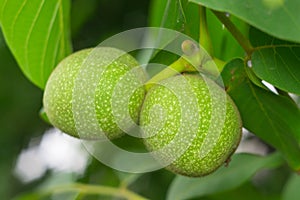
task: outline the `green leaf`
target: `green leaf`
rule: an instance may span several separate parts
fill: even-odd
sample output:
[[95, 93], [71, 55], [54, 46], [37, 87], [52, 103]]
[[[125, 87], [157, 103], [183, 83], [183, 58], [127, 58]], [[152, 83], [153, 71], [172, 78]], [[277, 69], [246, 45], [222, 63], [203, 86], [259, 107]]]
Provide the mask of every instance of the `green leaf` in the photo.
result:
[[300, 5], [300, 1], [296, 0], [247, 0], [243, 1], [239, 0], [188, 0], [191, 2], [205, 6], [212, 9], [220, 11], [227, 12], [236, 16], [253, 26], [269, 34], [279, 38], [291, 41], [300, 42], [300, 26], [299, 22], [300, 20], [299, 9]]
[[300, 70], [299, 66], [300, 58], [300, 45], [295, 46], [291, 46], [277, 47], [265, 48], [255, 51], [252, 56], [252, 60], [253, 70], [256, 75], [260, 78], [270, 83], [278, 88], [291, 93], [300, 94]]
[[153, 0], [151, 6], [149, 18], [149, 24], [150, 26], [167, 28], [175, 30], [182, 32], [191, 33], [188, 35], [195, 35], [194, 39], [198, 39], [197, 33], [199, 29], [199, 17], [198, 10], [197, 6], [193, 4], [189, 4], [187, 0]]
[[[180, 50], [182, 40], [191, 38], [197, 41], [199, 37], [199, 17], [198, 6], [194, 4], [188, 2], [188, 0], [152, 0], [150, 5], [149, 24], [150, 27], [160, 27], [164, 29], [156, 29], [157, 31], [152, 31], [149, 38], [148, 42], [152, 42], [157, 44], [156, 49], [148, 49], [147, 51], [143, 51], [138, 55], [138, 59], [140, 63], [149, 63], [149, 59], [153, 63], [157, 62], [161, 64], [168, 65], [175, 61], [178, 57], [178, 55], [165, 51], [160, 50], [165, 49], [169, 44], [173, 45], [177, 42], [176, 47]], [[149, 66], [148, 65], [147, 70], [151, 76], [161, 69], [154, 69]], [[176, 33], [176, 31], [183, 33], [185, 33], [181, 35]], [[168, 31], [165, 29], [169, 29]]]
[[300, 195], [299, 191], [300, 185], [300, 176], [296, 174], [295, 174], [293, 175], [292, 175], [285, 186], [285, 187], [282, 194], [283, 195], [282, 198], [284, 200], [296, 200], [300, 199]]
[[291, 93], [300, 94], [300, 68], [298, 67], [300, 60], [300, 45], [284, 41], [279, 40], [252, 28], [250, 30], [250, 37], [251, 43], [257, 46], [254, 51], [252, 55], [252, 64], [254, 73], [260, 78], [270, 83], [280, 89]]
[[245, 70], [249, 79], [250, 79], [252, 83], [253, 83], [259, 87], [263, 88], [264, 89], [268, 90], [268, 88], [263, 84], [261, 79], [256, 76], [256, 75], [250, 67], [249, 68], [245, 68]]
[[[164, 28], [171, 29], [175, 31], [183, 32], [184, 25], [185, 21], [185, 17], [184, 12], [182, 5], [182, 0], [152, 0], [150, 6], [150, 11], [148, 19], [150, 27], [159, 27]], [[154, 32], [156, 33], [151, 32], [149, 39], [152, 42], [157, 42], [159, 49], [150, 49], [146, 51], [142, 51], [138, 56], [139, 63], [149, 63], [149, 61], [157, 56], [161, 52], [162, 52], [159, 48], [163, 49], [165, 47], [170, 43], [175, 40], [176, 40], [176, 36], [173, 35], [167, 38], [163, 37], [165, 32], [164, 30], [160, 31]]]
[[265, 33], [251, 26], [249, 29], [249, 39], [252, 45], [257, 48], [262, 48], [262, 45], [264, 48], [271, 47], [269, 48], [279, 45], [295, 45], [296, 43], [291, 42], [283, 40], [281, 40]]
[[[189, 3], [188, 0], [153, 0], [151, 6], [149, 17], [149, 27], [160, 27], [170, 29], [184, 33], [196, 40], [198, 40], [199, 36], [199, 17], [198, 6], [194, 4]], [[169, 42], [177, 38], [170, 38]], [[165, 47], [168, 43], [166, 43]]]
[[22, 70], [28, 79], [38, 86], [43, 89], [48, 78], [53, 69], [58, 63], [62, 59], [71, 52], [69, 23], [70, 1], [68, 0], [53, 0], [49, 1], [43, 0], [28, 0], [24, 1], [10, 0], [0, 0], [0, 20], [2, 29], [7, 43]]
[[225, 67], [222, 73], [223, 80], [229, 94], [233, 99], [239, 109], [243, 122], [244, 127], [255, 134], [263, 140], [277, 149], [283, 154], [291, 167], [296, 170], [300, 170], [300, 150], [299, 146], [300, 140], [300, 112], [295, 102], [283, 96], [278, 96], [271, 92], [261, 88], [255, 85], [249, 80], [245, 71], [245, 66], [243, 60], [239, 59], [235, 59], [228, 63]]
[[172, 183], [168, 191], [167, 200], [176, 200], [187, 199], [213, 194], [219, 192], [227, 191], [235, 188], [241, 185], [248, 180], [258, 171], [264, 168], [274, 168], [280, 165], [282, 162], [281, 156], [276, 153], [266, 157], [262, 157], [254, 155], [248, 154], [234, 154], [230, 163], [228, 167], [223, 167], [214, 173], [204, 177], [196, 178], [185, 177], [181, 176], [177, 176]]
[[[281, 196], [280, 195], [275, 193], [275, 194], [269, 191], [264, 191], [265, 188], [261, 188], [257, 187], [257, 185], [254, 186], [252, 180], [250, 180], [238, 187], [232, 190], [224, 192], [213, 194], [209, 196], [209, 200], [242, 200], [240, 199], [247, 200], [281, 200]], [[266, 171], [269, 172], [269, 170]]]
[[199, 37], [199, 25], [200, 21], [199, 12], [199, 7], [196, 5], [185, 0], [184, 2], [183, 0], [183, 5], [185, 17], [186, 20], [184, 26], [184, 33], [191, 37], [195, 40], [198, 41]]

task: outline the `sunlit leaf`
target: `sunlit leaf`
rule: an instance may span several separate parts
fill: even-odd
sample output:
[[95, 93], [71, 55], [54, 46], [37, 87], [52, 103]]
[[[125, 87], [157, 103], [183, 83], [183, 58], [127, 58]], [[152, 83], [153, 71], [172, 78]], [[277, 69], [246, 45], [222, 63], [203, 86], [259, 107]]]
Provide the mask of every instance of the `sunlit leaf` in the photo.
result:
[[152, 7], [150, 15], [150, 26], [162, 27], [167, 28], [171, 28], [175, 30], [182, 30], [185, 19], [184, 13], [181, 0], [172, 0], [174, 1], [166, 0], [156, 0], [152, 1]]
[[254, 85], [248, 78], [244, 70], [245, 66], [243, 60], [239, 59], [235, 59], [226, 65], [222, 73], [223, 79], [228, 92], [235, 102], [241, 114], [244, 127], [251, 131], [266, 142], [282, 152], [291, 167], [296, 170], [300, 170], [300, 150], [299, 146], [300, 140], [300, 113], [299, 109], [295, 103], [286, 97], [277, 95], [271, 92]]
[[[171, 35], [171, 36], [166, 39], [163, 35], [167, 32], [163, 30], [154, 36], [156, 41], [160, 44], [160, 48], [162, 49], [168, 45], [172, 42], [179, 39], [174, 32], [177, 31], [183, 33], [197, 41], [199, 37], [199, 14], [197, 5], [190, 3], [186, 0], [152, 0], [150, 8], [151, 6], [149, 17], [149, 26], [154, 27], [159, 27], [174, 30]], [[144, 56], [143, 54], [141, 60], [146, 60], [148, 61], [158, 55], [162, 51], [158, 50], [156, 51], [152, 51], [144, 52]]]
[[227, 12], [232, 14], [236, 16], [245, 21], [251, 25], [269, 34], [279, 38], [291, 41], [300, 42], [300, 22], [300, 17], [299, 13], [300, 1], [296, 0], [249, 0], [245, 1], [237, 0], [188, 0], [190, 1], [207, 7], [215, 10]]
[[167, 199], [172, 200], [191, 199], [189, 198], [204, 196], [215, 193], [225, 191], [236, 188], [251, 178], [255, 173], [261, 169], [266, 168], [274, 168], [280, 165], [282, 162], [281, 156], [276, 153], [267, 157], [262, 157], [254, 155], [248, 154], [237, 154], [233, 155], [232, 159], [228, 167], [223, 167], [214, 173], [204, 177], [196, 178], [192, 178], [180, 176], [177, 176], [172, 183], [169, 189]]
[[27, 0], [23, 1], [11, 0], [0, 0], [0, 8], [1, 14], [0, 18], [1, 22], [1, 26], [7, 43], [22, 70], [28, 79], [38, 86], [43, 89], [50, 73], [60, 60], [70, 53], [71, 49], [69, 27], [69, 20], [70, 0], [53, 0], [49, 1], [43, 0]]

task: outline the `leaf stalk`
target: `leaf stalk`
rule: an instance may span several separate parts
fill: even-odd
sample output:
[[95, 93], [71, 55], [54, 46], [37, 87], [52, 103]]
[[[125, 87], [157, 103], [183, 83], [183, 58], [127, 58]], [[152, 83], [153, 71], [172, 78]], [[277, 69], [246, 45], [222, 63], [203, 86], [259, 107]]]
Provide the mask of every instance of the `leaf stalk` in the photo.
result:
[[248, 56], [250, 56], [254, 50], [254, 49], [251, 44], [249, 40], [242, 34], [226, 15], [224, 12], [221, 12], [213, 10], [212, 11], [216, 16], [224, 25], [233, 36], [246, 52]]

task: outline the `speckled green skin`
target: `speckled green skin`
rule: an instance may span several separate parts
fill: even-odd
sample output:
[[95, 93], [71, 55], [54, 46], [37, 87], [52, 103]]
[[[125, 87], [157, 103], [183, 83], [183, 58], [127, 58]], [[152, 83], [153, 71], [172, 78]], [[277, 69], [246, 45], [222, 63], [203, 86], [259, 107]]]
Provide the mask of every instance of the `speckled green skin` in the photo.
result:
[[[177, 76], [164, 80], [160, 84], [153, 87], [147, 93], [140, 115], [140, 126], [146, 126], [153, 122], [153, 128], [146, 129], [146, 135], [149, 135], [156, 131], [157, 127], [163, 127], [154, 135], [143, 140], [149, 151], [156, 151], [168, 144], [172, 143], [177, 132], [181, 134], [180, 138], [173, 147], [163, 153], [154, 154], [155, 158], [162, 163], [168, 162], [170, 158], [174, 157], [173, 152], [178, 152], [178, 149], [187, 149], [177, 157], [166, 168], [175, 173], [195, 177], [206, 175], [214, 171], [224, 163], [228, 159], [238, 146], [241, 137], [242, 125], [239, 113], [235, 105], [231, 99], [222, 88], [208, 78], [205, 79], [198, 75], [184, 75], [187, 81], [185, 82]], [[182, 120], [180, 104], [177, 97], [167, 88], [172, 86], [180, 95], [188, 101], [187, 96], [192, 93], [196, 96], [196, 100], [195, 104], [198, 104], [198, 109], [188, 110], [187, 120], [186, 118], [187, 123], [183, 124], [187, 128], [185, 133], [179, 132], [179, 127]], [[210, 125], [215, 130], [220, 130], [220, 137], [208, 140], [208, 143], [213, 142], [209, 140], [215, 140], [211, 150], [207, 152], [204, 157], [200, 157], [200, 149], [206, 137], [210, 137], [207, 134]], [[193, 134], [190, 130], [195, 120], [194, 119], [198, 111], [199, 114], [195, 137], [190, 142], [189, 134]], [[212, 120], [212, 106], [214, 106], [216, 112], [223, 107], [223, 113], [225, 113], [224, 103], [226, 105], [226, 118], [222, 120], [222, 116], [214, 115], [215, 116]], [[185, 87], [181, 87], [188, 82], [192, 88], [190, 91], [183, 91]], [[166, 120], [159, 119], [162, 112], [160, 109], [164, 109]], [[219, 99], [223, 97], [224, 104], [218, 103]], [[154, 105], [160, 105], [160, 108], [153, 106]], [[161, 126], [162, 121], [166, 122]], [[208, 90], [207, 83], [210, 89]]]
[[[123, 52], [114, 48], [101, 47], [98, 48], [96, 53], [97, 61], [90, 64], [105, 69], [102, 73], [100, 80], [98, 80], [95, 92], [95, 108], [99, 127], [102, 129], [101, 133], [78, 133], [75, 126], [72, 103], [75, 81], [84, 61], [88, 57], [92, 50], [93, 49], [87, 49], [76, 52], [66, 58], [58, 65], [49, 78], [45, 89], [43, 101], [45, 111], [51, 123], [64, 132], [70, 135], [84, 139], [97, 139], [97, 137], [102, 138], [102, 132], [110, 139], [116, 138], [122, 136], [123, 132], [118, 126], [115, 121], [112, 108], [112, 96], [116, 86], [126, 73], [133, 68], [139, 65], [135, 59], [127, 53], [123, 55], [109, 65], [107, 67], [102, 60], [109, 60], [113, 56], [122, 54]], [[130, 116], [134, 122], [138, 122], [138, 117], [145, 93], [144, 87], [138, 87], [131, 96], [129, 102], [124, 101], [119, 103], [121, 106], [129, 109]], [[126, 82], [120, 86], [122, 91], [128, 91], [133, 84], [138, 84], [139, 80], [132, 78], [126, 84]], [[93, 113], [85, 113], [82, 107], [82, 114], [85, 118], [84, 123], [89, 124], [89, 120]], [[75, 91], [79, 94], [82, 92], [82, 98], [85, 98], [84, 91]], [[119, 113], [124, 115], [127, 113]], [[117, 114], [118, 109], [115, 110]], [[124, 112], [124, 108], [123, 110], [119, 112]]]

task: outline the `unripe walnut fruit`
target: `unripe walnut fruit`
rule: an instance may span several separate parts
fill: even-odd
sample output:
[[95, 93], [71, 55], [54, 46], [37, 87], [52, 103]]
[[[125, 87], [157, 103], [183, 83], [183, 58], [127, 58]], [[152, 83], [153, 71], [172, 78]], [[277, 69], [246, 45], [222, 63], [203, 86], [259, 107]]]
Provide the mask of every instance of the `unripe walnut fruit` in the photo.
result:
[[239, 113], [234, 103], [224, 90], [213, 81], [200, 75], [188, 74], [189, 75], [176, 76], [166, 79], [151, 88], [146, 95], [140, 116], [140, 125], [144, 127], [145, 137], [144, 142], [148, 150], [152, 152], [156, 159], [164, 165], [167, 165], [166, 168], [175, 173], [194, 177], [206, 175], [214, 171], [229, 159], [237, 147], [241, 138], [242, 124]]
[[[102, 138], [104, 133], [110, 139], [120, 137], [124, 133], [123, 129], [130, 129], [131, 123], [125, 124], [132, 119], [132, 123], [137, 123], [140, 110], [144, 97], [145, 91], [142, 85], [144, 74], [137, 61], [130, 55], [118, 49], [106, 47], [98, 47], [100, 48], [82, 50], [72, 54], [59, 63], [49, 78], [45, 89], [43, 101], [45, 111], [50, 121], [53, 125], [69, 135], [86, 139], [93, 139]], [[87, 79], [91, 80], [92, 85], [96, 84], [93, 97], [94, 105], [91, 112], [86, 111], [84, 103], [87, 98], [86, 92], [88, 88], [84, 86], [80, 87], [83, 80], [77, 81], [83, 73], [90, 73]], [[81, 128], [78, 134], [78, 127], [85, 127], [99, 126], [99, 132], [95, 131], [85, 131]], [[99, 73], [81, 72], [84, 68], [88, 69], [95, 66]], [[77, 114], [84, 120], [76, 123], [73, 111], [76, 110]], [[96, 117], [97, 124], [93, 124], [92, 119]], [[75, 99], [82, 99], [82, 102], [75, 101], [74, 95], [77, 95]], [[124, 98], [126, 93], [131, 98]], [[94, 78], [94, 75], [98, 75], [99, 79]]]

